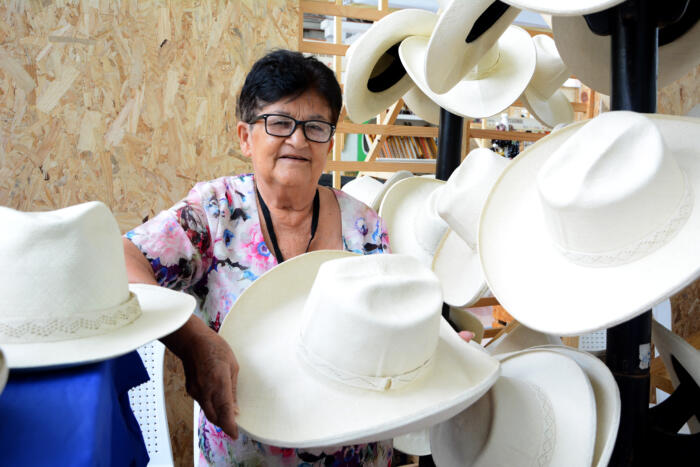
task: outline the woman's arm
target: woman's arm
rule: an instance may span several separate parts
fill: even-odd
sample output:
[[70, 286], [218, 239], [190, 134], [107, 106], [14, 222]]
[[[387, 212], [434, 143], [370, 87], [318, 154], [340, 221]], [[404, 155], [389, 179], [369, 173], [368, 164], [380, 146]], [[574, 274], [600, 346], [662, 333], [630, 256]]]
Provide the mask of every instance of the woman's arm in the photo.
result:
[[[200, 404], [208, 420], [221, 428], [233, 438], [237, 438], [238, 432], [235, 420], [238, 409], [235, 396], [238, 370], [238, 363], [229, 345], [200, 319], [193, 314], [181, 328], [160, 340], [182, 361], [185, 372], [187, 392]], [[130, 240], [123, 238], [123, 245], [128, 279], [130, 283], [141, 283], [158, 285], [151, 264], [141, 252]]]

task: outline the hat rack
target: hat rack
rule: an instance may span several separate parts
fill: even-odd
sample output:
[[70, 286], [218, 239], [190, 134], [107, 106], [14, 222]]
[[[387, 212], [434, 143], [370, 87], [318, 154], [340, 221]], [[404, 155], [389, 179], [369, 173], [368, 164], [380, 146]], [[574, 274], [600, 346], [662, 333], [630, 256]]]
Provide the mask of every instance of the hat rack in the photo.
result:
[[[416, 173], [436, 173], [436, 159], [414, 160], [378, 161], [377, 156], [386, 138], [390, 136], [439, 138], [438, 127], [410, 126], [395, 124], [403, 105], [401, 98], [378, 117], [376, 123], [354, 123], [347, 119], [344, 106], [341, 111], [336, 130], [335, 143], [326, 167], [328, 171], [333, 173], [333, 185], [339, 189], [341, 173], [350, 171], [387, 172], [406, 170]], [[342, 43], [342, 24], [344, 17], [368, 21], [376, 21], [393, 12], [388, 8], [388, 0], [377, 0], [377, 7], [365, 5], [344, 5], [342, 0], [329, 1], [309, 0], [299, 0], [299, 20], [298, 51], [305, 53], [331, 55], [333, 59], [333, 67], [339, 82], [342, 82], [342, 60], [350, 46]], [[544, 137], [547, 133], [533, 133], [522, 131], [502, 131], [484, 128], [482, 124], [471, 122], [466, 122], [462, 119], [460, 154], [460, 162], [468, 152], [470, 138], [510, 140], [526, 142], [534, 142]], [[305, 39], [303, 33], [304, 14], [324, 15], [333, 17], [334, 33], [333, 42]], [[365, 161], [341, 161], [341, 153], [347, 134], [375, 135]], [[587, 119], [595, 115], [595, 93], [590, 89], [588, 102], [572, 102], [574, 113], [583, 114]], [[535, 28], [524, 28], [532, 35], [551, 32]], [[522, 106], [517, 100], [512, 106]], [[438, 155], [441, 149], [438, 142]]]

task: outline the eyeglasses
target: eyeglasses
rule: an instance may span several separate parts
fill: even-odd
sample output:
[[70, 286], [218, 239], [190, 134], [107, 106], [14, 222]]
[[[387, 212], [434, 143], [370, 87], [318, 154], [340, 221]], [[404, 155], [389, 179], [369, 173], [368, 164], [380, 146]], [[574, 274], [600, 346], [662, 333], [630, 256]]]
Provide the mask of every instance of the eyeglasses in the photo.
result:
[[265, 130], [267, 134], [280, 137], [287, 137], [292, 135], [295, 131], [298, 125], [302, 125], [304, 135], [309, 141], [323, 143], [329, 142], [335, 132], [335, 125], [321, 120], [313, 120], [299, 121], [289, 116], [277, 114], [263, 114], [256, 117], [250, 124], [254, 123], [261, 119], [265, 120]]

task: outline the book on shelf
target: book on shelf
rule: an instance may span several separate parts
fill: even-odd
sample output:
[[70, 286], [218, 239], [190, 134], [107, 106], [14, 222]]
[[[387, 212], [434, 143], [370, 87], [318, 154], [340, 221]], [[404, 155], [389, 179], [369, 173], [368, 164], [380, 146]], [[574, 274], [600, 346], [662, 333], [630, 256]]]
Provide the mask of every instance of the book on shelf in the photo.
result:
[[383, 139], [382, 145], [379, 150], [378, 157], [382, 159], [409, 159], [413, 160], [426, 159], [435, 159], [437, 152], [437, 147], [434, 138], [410, 136], [388, 136]]

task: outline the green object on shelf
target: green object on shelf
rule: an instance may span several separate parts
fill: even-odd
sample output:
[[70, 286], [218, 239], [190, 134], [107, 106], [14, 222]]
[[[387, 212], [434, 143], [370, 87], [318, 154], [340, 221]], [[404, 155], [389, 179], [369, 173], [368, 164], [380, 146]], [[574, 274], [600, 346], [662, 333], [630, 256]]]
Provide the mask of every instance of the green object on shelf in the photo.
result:
[[367, 156], [367, 152], [369, 148], [365, 149], [365, 139], [364, 134], [357, 134], [357, 160], [360, 161], [365, 161]]

